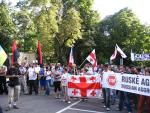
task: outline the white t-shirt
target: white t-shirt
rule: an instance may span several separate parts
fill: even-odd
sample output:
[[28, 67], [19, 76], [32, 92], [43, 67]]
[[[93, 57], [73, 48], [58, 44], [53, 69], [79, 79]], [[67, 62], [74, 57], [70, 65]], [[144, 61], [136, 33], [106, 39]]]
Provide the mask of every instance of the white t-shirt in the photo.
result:
[[35, 72], [35, 73], [39, 74], [40, 70], [40, 66], [36, 66], [35, 68], [34, 66]]
[[61, 81], [61, 73], [57, 70], [53, 72], [54, 76], [54, 81]]
[[26, 72], [26, 68], [24, 67], [20, 67], [19, 69], [21, 74], [25, 74]]
[[35, 74], [35, 69], [31, 67], [28, 69], [28, 72], [29, 80], [36, 80], [37, 78], [37, 74]]
[[61, 85], [63, 86], [67, 86], [68, 84], [68, 76], [71, 74], [68, 73], [66, 73], [62, 75], [61, 78]]
[[51, 74], [50, 76], [51, 72], [52, 71], [46, 71], [46, 80], [50, 80], [51, 78]]

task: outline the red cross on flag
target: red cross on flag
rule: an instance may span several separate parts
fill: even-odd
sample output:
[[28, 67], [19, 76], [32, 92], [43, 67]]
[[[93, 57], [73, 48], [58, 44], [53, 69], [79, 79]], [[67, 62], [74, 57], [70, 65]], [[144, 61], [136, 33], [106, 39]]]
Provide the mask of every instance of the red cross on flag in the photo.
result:
[[100, 76], [92, 75], [90, 76], [86, 75], [82, 76], [78, 75], [79, 76], [73, 75], [71, 76], [69, 76], [68, 83], [68, 95], [72, 97], [83, 97], [94, 98], [98, 98], [101, 94], [101, 90], [102, 86], [101, 84], [101, 80]]
[[96, 59], [95, 48], [89, 55], [86, 59], [87, 60], [95, 67], [97, 66], [97, 60]]

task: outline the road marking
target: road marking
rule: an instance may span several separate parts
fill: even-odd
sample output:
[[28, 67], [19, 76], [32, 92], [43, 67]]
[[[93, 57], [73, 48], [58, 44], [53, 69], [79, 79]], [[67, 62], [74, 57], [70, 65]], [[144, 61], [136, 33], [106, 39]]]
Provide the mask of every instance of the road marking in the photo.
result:
[[74, 110], [81, 111], [94, 113], [107, 113], [105, 112], [101, 112], [89, 110], [80, 109], [74, 108], [69, 108], [67, 109]]
[[57, 113], [61, 113], [75, 105], [79, 103], [81, 100], [78, 101], [64, 108], [59, 111], [55, 112]]

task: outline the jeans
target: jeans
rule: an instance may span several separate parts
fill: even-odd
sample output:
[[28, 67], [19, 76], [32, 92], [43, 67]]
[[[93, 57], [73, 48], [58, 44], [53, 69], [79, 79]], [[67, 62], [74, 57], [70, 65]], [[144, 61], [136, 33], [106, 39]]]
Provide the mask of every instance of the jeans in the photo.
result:
[[51, 78], [50, 80], [46, 80], [46, 88], [45, 95], [49, 95], [50, 94], [51, 86]]
[[108, 108], [110, 108], [110, 89], [109, 88], [105, 88], [104, 90], [103, 88], [104, 101], [105, 106]]
[[132, 112], [130, 104], [130, 99], [129, 101], [128, 93], [126, 92], [120, 91], [119, 94], [119, 110], [122, 110], [123, 108], [123, 104], [124, 102], [127, 108], [128, 112]]
[[18, 101], [19, 99], [20, 93], [20, 89], [21, 89], [20, 85], [16, 85], [18, 86], [10, 87], [9, 85], [8, 92], [8, 99], [9, 105], [13, 106], [12, 105], [13, 103]]
[[27, 95], [28, 91], [27, 84], [26, 77], [27, 76], [23, 75], [20, 77], [21, 89], [25, 95], [26, 93]]
[[111, 97], [110, 96], [111, 99], [111, 104], [114, 105], [116, 100], [116, 91], [117, 90], [111, 89], [111, 95], [110, 93]]

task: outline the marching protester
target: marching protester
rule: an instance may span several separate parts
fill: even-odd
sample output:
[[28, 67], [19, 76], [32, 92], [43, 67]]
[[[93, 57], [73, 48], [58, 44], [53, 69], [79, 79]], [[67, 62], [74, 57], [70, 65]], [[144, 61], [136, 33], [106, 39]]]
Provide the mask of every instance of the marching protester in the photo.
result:
[[22, 63], [20, 67], [19, 66], [20, 76], [21, 74], [20, 78], [21, 90], [22, 90], [24, 94], [28, 94], [27, 81], [27, 69], [25, 67], [25, 63]]
[[56, 66], [54, 72], [53, 71], [54, 81], [54, 87], [55, 97], [56, 99], [60, 99], [61, 83], [61, 74], [63, 74], [59, 71], [58, 66]]
[[[149, 96], [139, 95], [138, 98], [138, 106], [137, 113], [143, 113], [144, 105], [146, 101], [147, 109], [147, 113], [150, 113], [150, 97]], [[145, 76], [150, 76], [150, 68], [145, 68], [144, 73]]]
[[34, 65], [32, 65], [34, 64], [30, 65], [28, 71], [27, 70], [29, 82], [29, 95], [32, 95], [32, 91], [34, 88], [35, 95], [38, 95], [38, 91], [37, 80], [37, 74], [36, 74]]
[[[110, 90], [112, 89], [108, 88], [104, 88], [106, 89], [103, 89], [104, 103], [104, 106], [108, 112], [110, 109]], [[114, 74], [114, 72], [112, 70], [111, 66], [109, 64], [106, 68], [108, 69], [102, 73], [104, 74], [105, 73]]]
[[36, 80], [36, 84], [37, 94], [40, 93], [38, 91], [39, 87], [40, 75], [39, 76], [40, 72], [40, 65], [38, 65], [38, 61], [36, 59], [33, 63], [35, 75], [37, 76]]
[[[138, 98], [138, 94], [130, 93], [131, 98], [133, 101], [134, 106], [137, 111]], [[138, 75], [139, 73], [136, 67], [132, 66], [131, 69], [131, 74], [133, 74]]]
[[7, 67], [5, 66], [1, 66], [0, 69], [0, 95], [4, 93], [7, 94], [8, 94], [8, 92], [6, 84], [6, 77], [5, 76], [7, 72]]
[[51, 86], [52, 82], [51, 84], [52, 80], [52, 75], [51, 68], [50, 67], [46, 67], [46, 73], [45, 71], [46, 75], [45, 73], [46, 79], [46, 89], [45, 94], [46, 96], [50, 95], [51, 90]]
[[8, 90], [8, 108], [5, 110], [8, 111], [13, 107], [15, 109], [19, 109], [19, 106], [18, 108], [17, 103], [19, 99], [20, 93], [20, 87], [21, 89], [19, 79], [20, 72], [19, 69], [19, 64], [18, 63], [14, 63], [8, 71], [8, 75], [10, 75], [6, 77], [9, 77], [9, 82], [8, 87], [9, 85]]
[[42, 65], [41, 65], [39, 73], [40, 84], [40, 88], [41, 90], [45, 90], [46, 88], [46, 80], [45, 73], [46, 75], [45, 67]]
[[[117, 107], [120, 107], [116, 110], [121, 111], [122, 111], [122, 110], [124, 106], [124, 102], [127, 108], [128, 112], [129, 113], [133, 112], [132, 111], [129, 97], [129, 93], [124, 91], [119, 91], [119, 106]], [[126, 73], [125, 67], [121, 65], [119, 69], [119, 72], [122, 74]]]
[[68, 69], [66, 68], [64, 68], [64, 74], [62, 74], [61, 79], [61, 85], [64, 98], [63, 96], [64, 99], [62, 100], [67, 102], [70, 103], [71, 103], [70, 99], [67, 93], [68, 91], [68, 76], [70, 76], [69, 72], [68, 74]]

